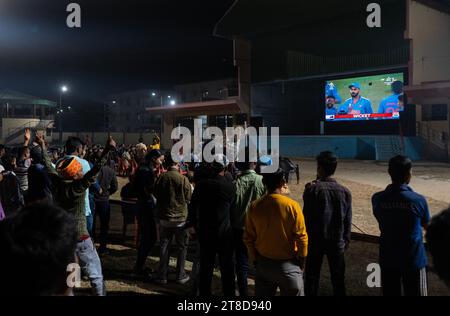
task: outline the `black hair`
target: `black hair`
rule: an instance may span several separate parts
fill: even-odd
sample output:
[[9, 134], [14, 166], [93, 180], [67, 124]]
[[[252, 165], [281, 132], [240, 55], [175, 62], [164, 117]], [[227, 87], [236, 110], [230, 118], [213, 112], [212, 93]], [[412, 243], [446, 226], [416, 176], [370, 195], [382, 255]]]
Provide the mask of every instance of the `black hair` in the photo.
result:
[[18, 158], [21, 159], [22, 159], [23, 156], [26, 151], [30, 149], [29, 148], [28, 146], [23, 146], [19, 148], [18, 151]]
[[177, 164], [178, 163], [174, 161], [170, 152], [167, 152], [165, 155], [164, 164], [166, 168], [169, 168]]
[[139, 143], [143, 143], [144, 141], [144, 140], [141, 136], [138, 140]]
[[274, 191], [284, 185], [286, 181], [285, 177], [285, 173], [280, 167], [276, 172], [263, 174], [263, 182], [267, 189], [269, 193]]
[[412, 161], [407, 157], [402, 155], [398, 155], [390, 159], [388, 171], [391, 177], [392, 181], [392, 182], [399, 183], [404, 183], [407, 178], [407, 177], [411, 170], [412, 166]]
[[450, 212], [450, 208], [436, 215], [432, 218], [431, 222], [426, 231], [426, 239], [428, 247], [432, 257], [433, 265], [439, 277], [445, 281], [450, 286]]
[[405, 96], [404, 98], [404, 94], [400, 94], [398, 97], [398, 101], [403, 102], [404, 102]]
[[68, 275], [66, 271], [69, 264], [75, 262], [74, 254], [77, 242], [76, 224], [72, 215], [64, 210], [48, 204], [34, 204], [24, 208], [19, 212], [0, 223], [0, 252], [2, 257], [0, 261], [0, 295], [49, 295], [62, 294], [67, 288], [66, 280]]
[[84, 145], [83, 141], [80, 138], [76, 137], [69, 137], [66, 142], [65, 146], [67, 154], [72, 154], [77, 151], [77, 148]]
[[327, 95], [326, 98], [331, 98], [335, 99], [337, 98], [333, 95]]
[[165, 155], [159, 150], [155, 149], [146, 154], [144, 159], [146, 164], [148, 164], [152, 163], [153, 160], [159, 157]]
[[13, 162], [15, 159], [17, 163], [17, 159], [15, 155], [11, 153], [7, 153], [2, 159], [2, 164], [6, 171], [14, 171], [14, 167]]
[[30, 156], [34, 164], [42, 163], [43, 161], [43, 155], [41, 146], [37, 145], [39, 146], [35, 146], [31, 147], [30, 152]]
[[403, 83], [404, 82], [396, 80], [398, 81], [394, 81], [391, 85], [391, 88], [393, 92], [393, 93], [397, 94], [401, 94], [403, 91]]
[[336, 156], [333, 152], [329, 151], [324, 151], [319, 154], [316, 158], [316, 159], [318, 166], [322, 168], [325, 174], [323, 175], [326, 177], [333, 175], [335, 173], [337, 166], [338, 160]]

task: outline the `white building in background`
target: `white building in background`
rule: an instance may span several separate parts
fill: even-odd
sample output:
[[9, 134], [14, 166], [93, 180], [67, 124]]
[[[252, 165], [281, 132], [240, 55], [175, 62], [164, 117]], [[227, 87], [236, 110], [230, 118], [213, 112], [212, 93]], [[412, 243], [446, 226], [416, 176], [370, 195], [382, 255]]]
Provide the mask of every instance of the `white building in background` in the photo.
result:
[[57, 106], [56, 102], [8, 89], [0, 90], [0, 111], [1, 115], [0, 126], [0, 143], [11, 146], [23, 143], [23, 133], [25, 128], [29, 128], [35, 131], [40, 131], [44, 133], [48, 142], [52, 142], [53, 138], [53, 132], [55, 116], [55, 111]]

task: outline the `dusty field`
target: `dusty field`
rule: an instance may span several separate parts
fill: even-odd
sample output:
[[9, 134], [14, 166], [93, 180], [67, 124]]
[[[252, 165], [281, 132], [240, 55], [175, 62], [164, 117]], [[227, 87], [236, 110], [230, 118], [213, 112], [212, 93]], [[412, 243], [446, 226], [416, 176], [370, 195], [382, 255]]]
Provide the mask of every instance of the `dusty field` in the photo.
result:
[[[121, 237], [122, 218], [119, 206], [113, 206], [110, 236], [109, 254], [101, 256], [107, 288], [109, 295], [167, 295], [190, 296], [190, 284], [182, 286], [171, 283], [165, 286], [161, 286], [131, 277], [131, 272], [136, 256], [136, 252], [133, 246], [132, 227], [128, 228], [128, 236], [124, 241]], [[352, 191], [353, 197], [353, 213], [354, 231], [377, 235], [379, 234], [376, 222], [372, 214], [370, 199], [374, 193], [383, 189], [390, 182], [387, 173], [387, 164], [358, 161], [342, 161], [339, 166], [336, 176], [338, 180]], [[416, 191], [427, 197], [431, 213], [434, 214], [447, 207], [450, 203], [450, 165], [442, 164], [423, 164], [415, 164], [414, 171], [414, 178], [411, 185]], [[375, 296], [380, 294], [380, 289], [367, 287], [366, 280], [368, 273], [366, 269], [368, 264], [377, 262], [378, 250], [378, 245], [371, 243], [359, 241], [354, 241], [346, 255], [347, 277], [348, 294], [359, 296], [366, 295]], [[301, 167], [301, 182], [297, 186], [293, 175], [290, 183], [291, 197], [302, 203], [302, 196], [304, 185], [315, 178], [315, 161], [302, 159], [298, 161]], [[429, 274], [429, 295], [450, 295], [449, 291], [431, 270]], [[320, 295], [332, 295], [328, 266], [325, 259], [321, 281]], [[147, 267], [157, 269], [158, 260], [158, 246], [147, 262]], [[213, 282], [213, 290], [215, 294], [220, 295], [220, 273], [216, 270]], [[186, 270], [191, 270], [195, 245], [191, 245]], [[80, 295], [89, 294], [89, 287], [87, 282], [83, 282], [83, 287], [76, 292]], [[250, 294], [254, 289], [254, 283], [251, 275], [250, 280]], [[127, 179], [119, 179], [120, 187], [126, 183]], [[172, 257], [171, 264], [171, 272], [175, 267], [175, 262]], [[114, 198], [120, 198], [117, 193]]]
[[[379, 231], [377, 223], [372, 213], [371, 196], [375, 193], [384, 189], [390, 182], [390, 180], [387, 170], [388, 167], [386, 163], [380, 163], [360, 161], [343, 161], [339, 163], [336, 175], [337, 180], [352, 191], [353, 203], [353, 231], [379, 236]], [[428, 202], [431, 214], [435, 214], [446, 208], [450, 205], [450, 165], [435, 163], [416, 163], [413, 168], [413, 178], [410, 186], [417, 192], [425, 196]], [[300, 184], [296, 186], [295, 176], [291, 175], [291, 181], [290, 189], [292, 198], [297, 200], [302, 205], [302, 196], [305, 184], [315, 178], [316, 170], [315, 172], [316, 164], [314, 160], [296, 160], [300, 165]]]
[[[352, 192], [353, 202], [353, 231], [373, 235], [379, 235], [379, 231], [376, 220], [372, 214], [371, 197], [374, 193], [382, 190], [390, 183], [390, 179], [387, 173], [387, 164], [370, 161], [340, 161], [335, 177]], [[413, 170], [413, 177], [411, 185], [414, 190], [427, 198], [431, 214], [435, 214], [450, 206], [450, 165], [439, 163], [415, 163]], [[302, 196], [305, 184], [314, 179], [316, 172], [316, 164], [314, 160], [308, 159], [296, 159], [295, 162], [300, 164], [300, 181], [299, 185], [296, 184], [295, 175], [291, 175], [290, 187], [291, 197], [303, 205]], [[121, 187], [128, 181], [122, 177], [119, 181]], [[120, 199], [119, 192], [112, 198]]]

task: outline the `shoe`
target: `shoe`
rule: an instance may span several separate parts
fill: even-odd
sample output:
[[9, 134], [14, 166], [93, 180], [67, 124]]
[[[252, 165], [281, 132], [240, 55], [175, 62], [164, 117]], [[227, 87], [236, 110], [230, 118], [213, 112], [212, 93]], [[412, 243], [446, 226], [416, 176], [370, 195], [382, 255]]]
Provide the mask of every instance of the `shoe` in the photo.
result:
[[176, 283], [183, 285], [187, 283], [188, 281], [189, 283], [190, 277], [188, 275], [180, 279], [178, 279], [177, 278]]

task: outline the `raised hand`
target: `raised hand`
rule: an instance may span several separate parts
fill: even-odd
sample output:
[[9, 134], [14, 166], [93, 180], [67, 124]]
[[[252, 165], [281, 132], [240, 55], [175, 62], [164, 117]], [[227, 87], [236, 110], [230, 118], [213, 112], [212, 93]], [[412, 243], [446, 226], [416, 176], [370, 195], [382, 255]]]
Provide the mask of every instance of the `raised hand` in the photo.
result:
[[109, 136], [109, 137], [106, 144], [105, 148], [111, 149], [115, 149], [116, 147], [116, 143], [112, 137], [113, 136]]
[[35, 141], [42, 147], [45, 147], [45, 143], [44, 136], [42, 135], [36, 135]]
[[27, 145], [31, 139], [31, 130], [28, 128], [26, 128], [24, 132], [24, 141]]

